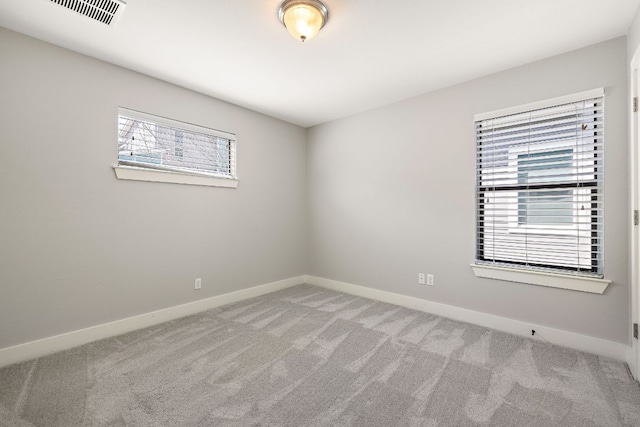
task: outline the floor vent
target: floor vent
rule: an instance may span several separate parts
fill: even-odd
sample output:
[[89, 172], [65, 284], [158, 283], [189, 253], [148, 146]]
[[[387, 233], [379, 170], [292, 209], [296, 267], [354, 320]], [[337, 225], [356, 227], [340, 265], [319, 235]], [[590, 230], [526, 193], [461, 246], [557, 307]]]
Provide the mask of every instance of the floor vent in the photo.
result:
[[79, 13], [94, 20], [113, 27], [117, 22], [126, 5], [125, 3], [119, 0], [49, 0], [52, 2]]

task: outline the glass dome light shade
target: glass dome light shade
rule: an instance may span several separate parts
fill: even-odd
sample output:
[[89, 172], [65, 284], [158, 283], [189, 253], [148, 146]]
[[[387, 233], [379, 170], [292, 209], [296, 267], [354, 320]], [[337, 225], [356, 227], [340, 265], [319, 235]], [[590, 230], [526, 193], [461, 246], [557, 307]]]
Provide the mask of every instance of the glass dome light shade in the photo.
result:
[[279, 15], [282, 22], [293, 37], [303, 42], [314, 37], [325, 24], [328, 16], [326, 7], [321, 2], [312, 0], [289, 0], [282, 3], [279, 10]]

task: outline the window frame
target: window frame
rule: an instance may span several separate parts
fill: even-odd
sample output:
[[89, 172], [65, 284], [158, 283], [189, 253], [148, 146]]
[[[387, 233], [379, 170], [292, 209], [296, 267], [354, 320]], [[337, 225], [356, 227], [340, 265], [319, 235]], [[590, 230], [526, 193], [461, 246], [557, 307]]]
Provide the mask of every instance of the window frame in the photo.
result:
[[[564, 271], [563, 267], [525, 264], [520, 266], [515, 262], [504, 262], [482, 259], [480, 249], [484, 244], [481, 231], [483, 226], [481, 214], [477, 210], [476, 215], [476, 260], [471, 264], [474, 274], [479, 277], [589, 292], [602, 293], [611, 282], [604, 279], [604, 256], [598, 273], [592, 269], [588, 272], [570, 269]], [[474, 122], [537, 110], [580, 101], [592, 98], [604, 98], [604, 88], [597, 89], [509, 108], [475, 115]], [[577, 230], [579, 225], [575, 223], [565, 226], [559, 225], [552, 227], [545, 225], [545, 232], [541, 233], [541, 228], [533, 224], [519, 224], [520, 219], [518, 185], [510, 187], [508, 191], [515, 191], [515, 218], [511, 218], [511, 213], [508, 222], [508, 233], [534, 234], [551, 234], [563, 235]], [[585, 187], [578, 183], [566, 187], [573, 189], [573, 196], [574, 204], [581, 199], [591, 196], [578, 193], [582, 187], [586, 189], [593, 185], [597, 185], [598, 179], [594, 176], [594, 184]], [[482, 192], [482, 187], [476, 182], [476, 209], [483, 209], [480, 199], [486, 191]], [[516, 174], [519, 173], [517, 152], [508, 153], [509, 162], [515, 161]], [[540, 183], [540, 187], [544, 189], [550, 188], [559, 189], [558, 185], [547, 185]], [[547, 149], [551, 151], [562, 149], [551, 146]], [[596, 165], [599, 161], [602, 169], [602, 159], [596, 159]], [[600, 242], [602, 252], [604, 248], [604, 242]], [[527, 190], [531, 190], [531, 185], [527, 185]], [[588, 215], [593, 218], [593, 212]], [[479, 149], [476, 142], [475, 149]]]
[[[236, 151], [237, 139], [235, 134], [160, 116], [122, 107], [118, 107], [117, 115], [118, 123], [121, 116], [151, 122], [157, 125], [166, 126], [171, 129], [171, 133], [176, 141], [173, 151], [174, 156], [182, 158], [184, 155], [184, 132], [201, 134], [216, 138], [221, 138], [229, 141], [229, 175], [203, 171], [176, 166], [157, 165], [120, 159], [119, 151], [119, 140], [116, 146], [116, 163], [113, 167], [117, 179], [194, 185], [233, 188], [237, 188], [238, 180], [236, 171], [237, 157]], [[181, 132], [183, 136], [180, 146], [178, 148], [176, 131]]]

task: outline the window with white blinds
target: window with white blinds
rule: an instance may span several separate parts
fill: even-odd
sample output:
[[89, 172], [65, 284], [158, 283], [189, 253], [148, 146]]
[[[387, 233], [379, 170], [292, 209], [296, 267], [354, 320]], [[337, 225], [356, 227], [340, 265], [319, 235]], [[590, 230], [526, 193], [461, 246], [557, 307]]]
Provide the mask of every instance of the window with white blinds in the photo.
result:
[[542, 103], [531, 109], [509, 110], [503, 115], [492, 113], [476, 116], [476, 186], [477, 208], [476, 264], [485, 264], [551, 272], [603, 277], [603, 147], [604, 138], [603, 90], [602, 89], [564, 98], [561, 103], [549, 105]]
[[236, 163], [235, 159], [236, 141], [233, 134], [174, 120], [126, 109], [120, 108], [118, 112], [118, 164], [165, 171], [223, 178], [236, 178]]

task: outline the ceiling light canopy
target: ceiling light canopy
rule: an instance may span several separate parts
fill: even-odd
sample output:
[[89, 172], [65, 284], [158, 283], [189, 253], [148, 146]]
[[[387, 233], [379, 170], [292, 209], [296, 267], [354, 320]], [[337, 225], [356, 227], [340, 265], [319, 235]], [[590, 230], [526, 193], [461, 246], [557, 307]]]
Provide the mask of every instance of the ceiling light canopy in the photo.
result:
[[325, 24], [328, 20], [328, 8], [319, 0], [285, 0], [280, 5], [278, 9], [278, 15], [280, 20], [293, 37], [303, 42], [314, 37]]

